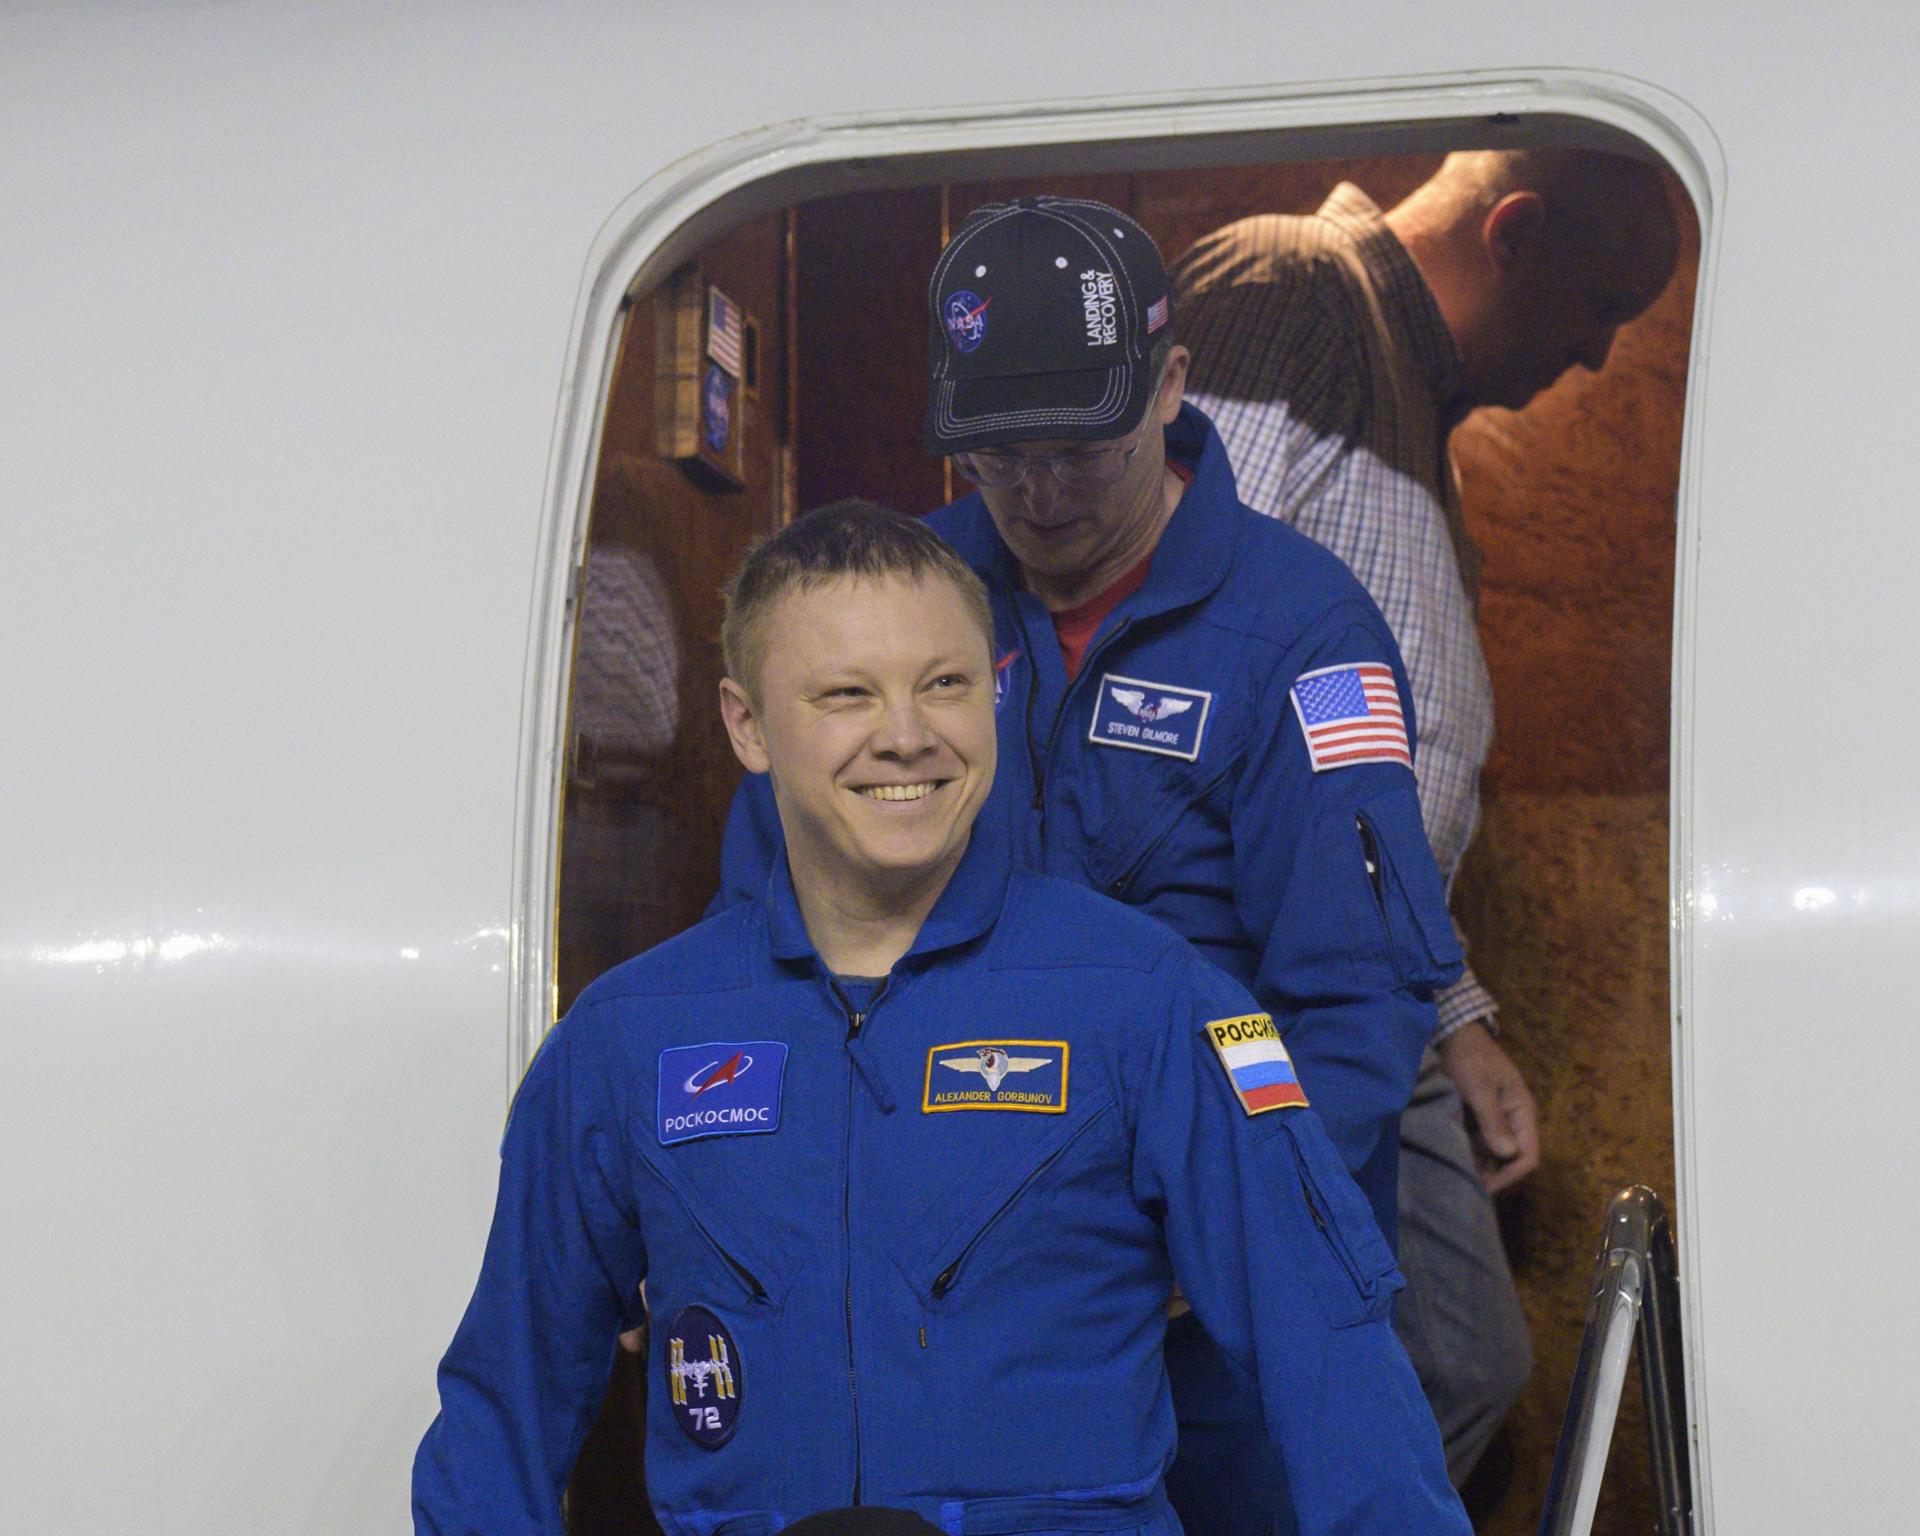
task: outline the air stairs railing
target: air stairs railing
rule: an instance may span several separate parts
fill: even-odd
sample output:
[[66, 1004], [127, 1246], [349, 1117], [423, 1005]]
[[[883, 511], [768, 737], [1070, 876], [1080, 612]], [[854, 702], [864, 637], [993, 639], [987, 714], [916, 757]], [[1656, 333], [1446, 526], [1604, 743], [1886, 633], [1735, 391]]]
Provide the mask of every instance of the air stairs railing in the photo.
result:
[[1579, 1356], [1539, 1531], [1540, 1536], [1590, 1536], [1632, 1347], [1638, 1343], [1660, 1536], [1694, 1536], [1676, 1255], [1670, 1226], [1658, 1195], [1638, 1184], [1619, 1192], [1609, 1209]]

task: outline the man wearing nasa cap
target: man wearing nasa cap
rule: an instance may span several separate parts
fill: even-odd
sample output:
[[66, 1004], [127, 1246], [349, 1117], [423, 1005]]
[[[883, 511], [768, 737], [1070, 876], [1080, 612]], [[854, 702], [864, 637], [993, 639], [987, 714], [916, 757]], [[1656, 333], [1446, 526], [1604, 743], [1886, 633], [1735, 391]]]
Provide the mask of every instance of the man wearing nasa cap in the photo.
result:
[[[1241, 504], [1221, 441], [1206, 417], [1182, 401], [1189, 353], [1175, 341], [1167, 277], [1152, 239], [1129, 217], [1099, 202], [1029, 197], [974, 210], [941, 255], [929, 286], [929, 398], [922, 439], [978, 488], [929, 519], [985, 579], [994, 601], [1001, 769], [994, 789], [1027, 864], [1107, 893], [1164, 921], [1252, 991], [1274, 1017], [1335, 1143], [1390, 1237], [1395, 1227], [1399, 1119], [1436, 1020], [1432, 994], [1459, 974], [1461, 958], [1421, 819], [1411, 761], [1411, 701], [1398, 649], [1377, 608], [1345, 566], [1321, 547]], [[1190, 1529], [1260, 1533], [1285, 1516], [1284, 1474], [1265, 1448], [1252, 1384], [1183, 1316], [1169, 1325], [1168, 1356], [1181, 1423], [1181, 1457], [1168, 1484]], [[749, 779], [729, 826], [721, 902], [762, 885], [778, 838], [764, 786]]]

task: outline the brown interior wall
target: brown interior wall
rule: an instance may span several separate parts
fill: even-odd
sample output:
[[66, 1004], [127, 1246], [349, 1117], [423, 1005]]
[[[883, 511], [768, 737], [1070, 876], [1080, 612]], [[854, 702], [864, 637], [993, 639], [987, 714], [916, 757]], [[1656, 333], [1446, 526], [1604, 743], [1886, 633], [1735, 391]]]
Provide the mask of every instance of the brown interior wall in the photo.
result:
[[[1674, 1202], [1668, 931], [1670, 708], [1675, 521], [1683, 408], [1699, 250], [1698, 226], [1676, 184], [1669, 184], [1683, 234], [1677, 277], [1649, 312], [1620, 333], [1604, 373], [1569, 375], [1521, 412], [1480, 411], [1453, 438], [1468, 526], [1485, 553], [1481, 627], [1496, 690], [1496, 738], [1484, 781], [1484, 824], [1459, 878], [1455, 904], [1483, 979], [1503, 1002], [1508, 1044], [1541, 1103], [1544, 1167], [1506, 1202], [1503, 1217], [1540, 1365], [1511, 1425], [1512, 1482], [1488, 1531], [1520, 1535], [1540, 1506], [1574, 1364], [1604, 1202], [1625, 1183], [1647, 1183]], [[1611, 1534], [1649, 1530], [1654, 1506], [1639, 1385], [1629, 1383], [1594, 1530]]]
[[[1604, 374], [1569, 377], [1521, 412], [1482, 411], [1455, 434], [1468, 525], [1484, 551], [1482, 628], [1497, 699], [1497, 738], [1485, 782], [1483, 829], [1461, 875], [1455, 899], [1480, 973], [1503, 1002], [1508, 1044], [1542, 1103], [1546, 1166], [1502, 1207], [1539, 1364], [1524, 1400], [1469, 1493], [1482, 1536], [1518, 1536], [1535, 1528], [1572, 1373], [1601, 1220], [1610, 1193], [1631, 1181], [1673, 1192], [1667, 954], [1667, 770], [1675, 496], [1698, 235], [1675, 189], [1686, 237], [1679, 275], [1648, 315], [1623, 330]], [[940, 469], [917, 446], [924, 391], [924, 281], [940, 242], [938, 189], [827, 199], [799, 210], [797, 449], [801, 506], [858, 493], [922, 512], [944, 500]], [[1131, 211], [1171, 259], [1204, 232], [1250, 211], [1306, 212], [1341, 180], [1353, 180], [1385, 207], [1427, 178], [1436, 158], [1393, 158], [952, 186], [946, 205], [955, 224], [976, 204], [1033, 190], [1098, 197]], [[1596, 1532], [1626, 1536], [1652, 1524], [1652, 1497], [1637, 1387], [1624, 1404]]]
[[798, 419], [795, 451], [799, 508], [808, 510], [849, 496], [876, 496], [913, 513], [931, 511], [945, 500], [943, 465], [920, 449], [916, 408], [926, 353], [918, 318], [925, 281], [941, 248], [941, 191], [932, 187], [893, 193], [857, 193], [801, 206], [796, 221], [797, 389], [808, 409]]
[[705, 276], [759, 321], [762, 351], [759, 397], [743, 400], [746, 482], [740, 490], [716, 490], [660, 455], [655, 444], [656, 338], [663, 298], [649, 294], [630, 308], [608, 404], [590, 526], [589, 562], [617, 548], [640, 555], [657, 571], [671, 602], [665, 621], [680, 651], [678, 724], [670, 742], [654, 752], [612, 759], [571, 737], [561, 863], [558, 1005], [562, 1011], [593, 976], [696, 922], [715, 888], [724, 815], [739, 772], [715, 706], [722, 667], [719, 647], [720, 589], [751, 542], [776, 527], [782, 515], [786, 412], [785, 317], [785, 215], [773, 215], [746, 225], [700, 253]]
[[[717, 883], [723, 818], [739, 773], [715, 705], [722, 666], [718, 641], [721, 586], [753, 540], [773, 529], [785, 515], [788, 386], [787, 217], [783, 213], [752, 222], [705, 249], [698, 260], [707, 278], [760, 322], [759, 397], [743, 399], [739, 430], [745, 431], [745, 484], [740, 490], [715, 490], [658, 453], [655, 443], [656, 330], [665, 303], [656, 295], [636, 302], [624, 327], [605, 423], [589, 533], [589, 564], [621, 552], [645, 561], [668, 601], [646, 620], [669, 634], [678, 663], [671, 738], [645, 751], [609, 750], [580, 736], [575, 716], [563, 813], [558, 926], [558, 1006], [563, 1011], [592, 977], [698, 921]], [[568, 1493], [568, 1524], [575, 1536], [650, 1536], [658, 1530], [647, 1509], [642, 1476], [646, 1372], [636, 1357], [622, 1354], [602, 1412], [582, 1450]]]

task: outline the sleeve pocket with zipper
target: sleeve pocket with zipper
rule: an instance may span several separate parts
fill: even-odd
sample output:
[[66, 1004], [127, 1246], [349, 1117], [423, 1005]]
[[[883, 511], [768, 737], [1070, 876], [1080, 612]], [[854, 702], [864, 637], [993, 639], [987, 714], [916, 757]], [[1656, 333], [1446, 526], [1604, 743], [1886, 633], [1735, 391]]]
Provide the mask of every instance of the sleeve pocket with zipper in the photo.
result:
[[1279, 1123], [1268, 1136], [1292, 1165], [1292, 1176], [1282, 1197], [1294, 1203], [1301, 1220], [1293, 1224], [1303, 1237], [1297, 1260], [1330, 1326], [1344, 1328], [1388, 1317], [1392, 1297], [1405, 1283], [1364, 1198], [1323, 1133], [1296, 1111], [1283, 1111], [1274, 1117]]
[[1421, 820], [1417, 798], [1410, 785], [1403, 790], [1375, 796], [1356, 808], [1355, 823], [1395, 976], [1401, 984], [1436, 989], [1457, 977], [1464, 956], [1448, 912], [1446, 897]]

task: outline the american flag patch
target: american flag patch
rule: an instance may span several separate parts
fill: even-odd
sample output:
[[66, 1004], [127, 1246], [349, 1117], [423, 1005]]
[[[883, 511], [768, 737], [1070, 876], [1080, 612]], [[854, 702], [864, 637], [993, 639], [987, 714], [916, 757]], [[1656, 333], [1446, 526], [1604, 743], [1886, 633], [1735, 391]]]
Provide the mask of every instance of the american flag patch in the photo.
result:
[[1305, 738], [1314, 772], [1372, 762], [1391, 762], [1413, 767], [1403, 710], [1391, 668], [1381, 663], [1356, 663], [1323, 668], [1300, 675], [1290, 692]]
[[741, 310], [717, 288], [710, 288], [707, 350], [714, 360], [737, 378], [743, 374], [744, 331]]
[[1151, 334], [1167, 323], [1169, 316], [1169, 299], [1164, 295], [1149, 306], [1146, 312], [1147, 334]]

